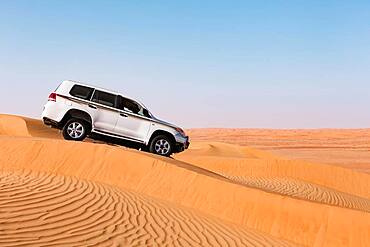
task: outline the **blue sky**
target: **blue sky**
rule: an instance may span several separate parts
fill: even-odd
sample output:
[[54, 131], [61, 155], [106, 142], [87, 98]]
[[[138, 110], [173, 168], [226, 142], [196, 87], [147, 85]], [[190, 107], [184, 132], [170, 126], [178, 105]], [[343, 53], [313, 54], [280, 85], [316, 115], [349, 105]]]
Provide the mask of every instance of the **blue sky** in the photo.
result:
[[72, 79], [90, 83], [115, 90], [143, 101], [156, 116], [186, 127], [232, 127], [283, 128], [370, 127], [370, 1], [161, 1], [27, 1], [5, 0], [0, 2], [0, 112], [39, 117], [48, 94], [63, 80]]

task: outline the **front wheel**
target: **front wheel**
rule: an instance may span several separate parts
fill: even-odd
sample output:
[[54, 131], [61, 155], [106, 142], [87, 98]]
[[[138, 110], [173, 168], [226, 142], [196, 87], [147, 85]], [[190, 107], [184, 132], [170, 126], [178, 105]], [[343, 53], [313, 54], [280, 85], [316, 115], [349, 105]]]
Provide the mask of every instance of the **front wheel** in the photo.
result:
[[173, 144], [169, 137], [168, 137], [164, 135], [161, 135], [154, 137], [150, 144], [149, 149], [150, 152], [156, 154], [164, 156], [169, 156], [172, 154], [173, 150]]
[[68, 120], [63, 128], [62, 132], [64, 139], [69, 140], [81, 141], [86, 138], [86, 137], [88, 133], [88, 125], [82, 120], [73, 118], [69, 120]]

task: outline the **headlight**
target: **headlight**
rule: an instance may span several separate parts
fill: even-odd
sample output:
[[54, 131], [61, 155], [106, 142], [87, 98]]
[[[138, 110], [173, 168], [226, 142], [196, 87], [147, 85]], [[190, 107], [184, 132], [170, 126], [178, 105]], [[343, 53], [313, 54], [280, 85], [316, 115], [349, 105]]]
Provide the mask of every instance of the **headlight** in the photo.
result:
[[186, 135], [186, 134], [183, 129], [179, 128], [176, 128], [176, 132], [177, 130], [181, 135], [185, 137]]

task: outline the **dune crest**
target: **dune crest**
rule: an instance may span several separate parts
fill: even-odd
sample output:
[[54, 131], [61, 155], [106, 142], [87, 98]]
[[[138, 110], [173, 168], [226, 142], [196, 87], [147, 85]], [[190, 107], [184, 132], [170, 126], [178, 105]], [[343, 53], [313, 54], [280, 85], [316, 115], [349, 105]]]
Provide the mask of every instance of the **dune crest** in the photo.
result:
[[[238, 225], [260, 231], [281, 239], [285, 239], [292, 242], [311, 246], [319, 239], [323, 244], [332, 245], [338, 242], [337, 238], [332, 238], [340, 228], [343, 235], [342, 244], [336, 246], [354, 246], [370, 244], [365, 229], [370, 229], [370, 214], [366, 212], [305, 201], [300, 200], [242, 185], [205, 169], [201, 169], [197, 166], [132, 150], [100, 144], [73, 142], [46, 139], [16, 138], [4, 137], [0, 139], [3, 144], [0, 148], [0, 163], [3, 169], [8, 171], [24, 169], [73, 176], [92, 181], [114, 185], [121, 189], [127, 189], [184, 207], [196, 209], [202, 212]], [[346, 227], [348, 217], [354, 221], [351, 228]], [[321, 233], [322, 226], [326, 229], [326, 233]], [[303, 232], [299, 229], [308, 229]]]
[[30, 137], [26, 123], [24, 119], [16, 116], [8, 115], [1, 115], [0, 113], [0, 137], [1, 135], [14, 136], [23, 136]]
[[[70, 179], [70, 184], [91, 184], [89, 188], [102, 186], [105, 188], [87, 193], [101, 198], [100, 191], [110, 191], [109, 187], [119, 194], [131, 193], [135, 195], [127, 199], [133, 205], [138, 205], [138, 197], [147, 198], [158, 204], [159, 211], [144, 210], [139, 213], [128, 210], [127, 217], [161, 218], [162, 207], [170, 212], [174, 210], [180, 214], [190, 213], [208, 221], [217, 222], [210, 224], [204, 222], [191, 224], [184, 218], [187, 225], [181, 225], [181, 231], [188, 236], [186, 241], [194, 240], [194, 245], [209, 234], [221, 244], [228, 235], [230, 242], [243, 240], [247, 246], [272, 245], [276, 243], [312, 246], [369, 246], [370, 215], [368, 211], [368, 201], [370, 197], [369, 175], [338, 167], [302, 161], [284, 159], [264, 151], [216, 142], [206, 143], [193, 143], [190, 150], [175, 156], [175, 159], [161, 157], [150, 154], [115, 146], [85, 142], [71, 142], [54, 138], [56, 132], [47, 128], [43, 129], [42, 124], [25, 119], [31, 137], [15, 137], [10, 134], [0, 136], [0, 169], [5, 176], [4, 180], [10, 194], [3, 197], [5, 204], [15, 202], [18, 195], [11, 192], [14, 188], [25, 189], [25, 194], [19, 193], [19, 203], [29, 195], [36, 195], [41, 191], [32, 192], [32, 186], [23, 188], [21, 184], [29, 184], [28, 171], [38, 180], [48, 181], [52, 177], [57, 185], [62, 180]], [[4, 222], [11, 223], [14, 217], [29, 217], [18, 213], [9, 218], [5, 213]], [[108, 195], [107, 201], [120, 197], [112, 192], [101, 192]], [[52, 203], [52, 199], [42, 195], [47, 203]], [[156, 233], [144, 234], [148, 240]], [[113, 231], [104, 230], [102, 238]], [[221, 225], [216, 232], [212, 224]], [[128, 237], [117, 242], [131, 241]], [[15, 237], [14, 243], [23, 239]], [[180, 242], [185, 245], [191, 242]], [[180, 234], [176, 232], [174, 238]], [[67, 241], [74, 241], [72, 237]], [[114, 199], [110, 204], [116, 203]], [[21, 207], [25, 205], [15, 204]]]

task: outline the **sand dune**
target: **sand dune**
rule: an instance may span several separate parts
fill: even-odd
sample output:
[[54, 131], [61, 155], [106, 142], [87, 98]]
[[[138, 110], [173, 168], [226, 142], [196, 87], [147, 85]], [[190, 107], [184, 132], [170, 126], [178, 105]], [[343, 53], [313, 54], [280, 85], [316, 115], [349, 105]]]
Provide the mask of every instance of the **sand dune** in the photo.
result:
[[30, 137], [31, 136], [28, 130], [26, 123], [26, 121], [22, 118], [16, 116], [6, 115], [0, 115], [0, 137], [1, 135], [14, 136], [26, 136]]
[[369, 148], [370, 129], [191, 129], [187, 132], [194, 140], [201, 141], [212, 141], [236, 144], [244, 146], [251, 146], [261, 148], [289, 148], [293, 149], [304, 148], [312, 148], [325, 147], [329, 148], [333, 147], [340, 148]]
[[293, 246], [285, 241], [281, 241], [252, 230], [241, 229], [230, 224], [223, 223], [216, 219], [202, 215], [200, 213], [169, 206], [165, 203], [124, 190], [94, 182], [47, 173], [23, 172], [2, 172], [0, 176], [0, 221], [1, 227], [0, 246], [9, 246], [31, 245], [40, 246], [115, 246], [119, 245], [154, 246], [162, 245], [181, 246]]
[[331, 164], [364, 172], [370, 173], [370, 129], [306, 129], [286, 130], [264, 129], [193, 129], [188, 131], [193, 141], [208, 141], [224, 142], [263, 149], [278, 155], [291, 159], [295, 159], [321, 163]]
[[[308, 173], [304, 176], [291, 172], [288, 176], [278, 177], [281, 175], [280, 171], [285, 171], [287, 167], [278, 171], [271, 170], [267, 165], [269, 162], [280, 163], [279, 165], [284, 165], [284, 161], [273, 155], [249, 148], [243, 148], [229, 144], [219, 143], [197, 143], [188, 153], [177, 155], [177, 159], [197, 164], [202, 167], [221, 175], [229, 179], [248, 186], [272, 192], [312, 201], [370, 212], [370, 200], [368, 197], [369, 176], [359, 174], [361, 183], [356, 184], [352, 181], [355, 186], [348, 190], [349, 194], [336, 190], [341, 189], [347, 190], [342, 187], [342, 179], [335, 176], [334, 182], [329, 184], [336, 189], [313, 183], [308, 181], [316, 181], [312, 173]], [[364, 193], [359, 196], [353, 195], [359, 192], [358, 184], [365, 184]], [[331, 167], [332, 172], [331, 176], [337, 172], [343, 172], [342, 168]], [[322, 165], [319, 168], [316, 164], [315, 171], [320, 172], [320, 168], [327, 168]], [[307, 165], [303, 163], [294, 162], [294, 165]], [[325, 183], [332, 179], [326, 177]], [[265, 176], [256, 177], [256, 173]], [[321, 173], [326, 174], [324, 169]], [[222, 150], [222, 152], [217, 152], [217, 150]], [[345, 172], [343, 176], [348, 176]]]
[[[278, 177], [291, 178], [331, 188], [336, 190], [366, 198], [370, 198], [370, 175], [362, 173], [336, 166], [282, 158], [268, 152], [248, 147], [242, 147], [229, 144], [210, 142], [212, 143], [203, 142], [192, 145], [191, 149], [187, 152], [176, 155], [176, 159], [193, 164], [218, 174], [223, 174], [227, 176], [246, 177]], [[228, 155], [220, 155], [213, 150], [216, 146], [220, 149], [228, 150]], [[232, 149], [238, 150], [238, 155], [234, 157], [232, 153], [237, 152]]]
[[[370, 189], [370, 175], [339, 167], [305, 161], [289, 160], [261, 150], [221, 143], [192, 143], [191, 149], [170, 159], [120, 147], [84, 142], [68, 142], [60, 139], [55, 131], [44, 127], [37, 121], [8, 116], [0, 119], [0, 126], [4, 126], [10, 121], [20, 121], [19, 128], [26, 126], [26, 131], [22, 130], [1, 128], [0, 136], [0, 169], [2, 173], [0, 197], [0, 218], [14, 237], [8, 238], [0, 233], [0, 240], [9, 245], [15, 245], [29, 241], [44, 241], [45, 238], [79, 244], [88, 243], [83, 241], [93, 241], [105, 244], [119, 243], [133, 245], [157, 244], [163, 240], [172, 245], [214, 245], [218, 243], [223, 246], [228, 244], [256, 246], [293, 244], [311, 246], [370, 246], [370, 216], [369, 211]], [[97, 224], [76, 225], [78, 217], [86, 218], [86, 223], [102, 214], [103, 219], [115, 219], [110, 229], [105, 223]], [[101, 210], [82, 210], [78, 208], [98, 198], [100, 202], [96, 203]], [[40, 229], [45, 226], [48, 230], [41, 239], [29, 239], [42, 234], [38, 231], [28, 235], [29, 229]], [[13, 224], [11, 219], [29, 219], [30, 227]], [[117, 209], [112, 205], [132, 205], [139, 211]], [[57, 215], [49, 218], [51, 223], [40, 222], [42, 214]], [[52, 206], [49, 210], [41, 207], [31, 208], [41, 202]], [[60, 217], [62, 211], [68, 208], [70, 217]], [[126, 221], [127, 217], [146, 220]], [[62, 203], [80, 197], [73, 203]], [[76, 223], [68, 224], [64, 220], [71, 220]], [[25, 207], [32, 201], [30, 210]], [[129, 229], [136, 229], [134, 235]], [[64, 234], [51, 234], [60, 231]]]

